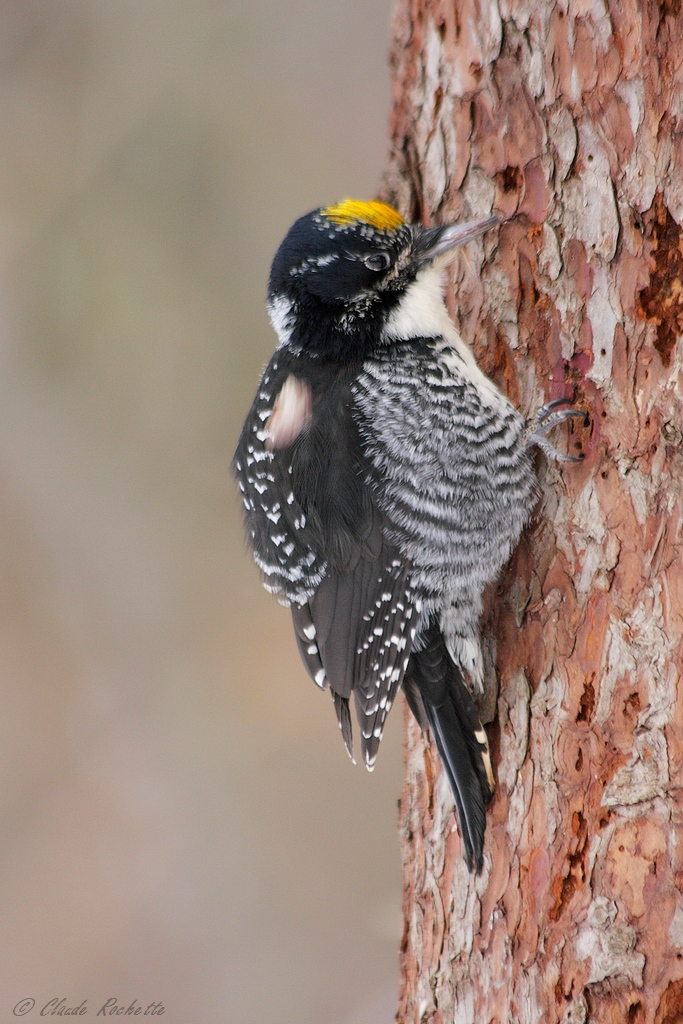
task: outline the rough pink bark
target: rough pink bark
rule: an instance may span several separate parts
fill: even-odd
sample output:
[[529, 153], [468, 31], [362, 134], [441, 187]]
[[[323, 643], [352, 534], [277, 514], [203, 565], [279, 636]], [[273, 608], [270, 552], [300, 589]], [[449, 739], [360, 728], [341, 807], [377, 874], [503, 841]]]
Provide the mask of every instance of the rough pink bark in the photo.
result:
[[471, 246], [455, 267], [453, 313], [483, 366], [526, 413], [557, 395], [571, 394], [591, 421], [563, 440], [587, 455], [580, 467], [539, 464], [542, 498], [536, 517], [494, 593], [484, 627], [499, 703], [488, 705], [498, 788], [489, 815], [485, 873], [476, 880], [464, 868], [449, 792], [437, 758], [409, 719], [406, 781], [401, 808], [405, 887], [400, 1022], [511, 1024], [600, 1022], [671, 1024], [683, 1020], [683, 706], [680, 698], [683, 643], [683, 553], [680, 546], [683, 467], [681, 344], [683, 325], [683, 50], [681, 1], [399, 0], [394, 24], [392, 157], [383, 193], [407, 214], [432, 222], [502, 212], [507, 218], [495, 247]]

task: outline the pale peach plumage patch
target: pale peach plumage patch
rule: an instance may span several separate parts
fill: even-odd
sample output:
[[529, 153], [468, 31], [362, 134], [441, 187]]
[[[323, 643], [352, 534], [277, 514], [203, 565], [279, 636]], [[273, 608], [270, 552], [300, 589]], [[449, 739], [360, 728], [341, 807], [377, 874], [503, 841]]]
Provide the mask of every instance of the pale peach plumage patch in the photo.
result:
[[272, 412], [266, 423], [265, 429], [268, 436], [265, 443], [268, 450], [275, 450], [285, 448], [292, 444], [310, 420], [312, 413], [312, 395], [311, 386], [290, 374], [283, 385], [274, 404]]

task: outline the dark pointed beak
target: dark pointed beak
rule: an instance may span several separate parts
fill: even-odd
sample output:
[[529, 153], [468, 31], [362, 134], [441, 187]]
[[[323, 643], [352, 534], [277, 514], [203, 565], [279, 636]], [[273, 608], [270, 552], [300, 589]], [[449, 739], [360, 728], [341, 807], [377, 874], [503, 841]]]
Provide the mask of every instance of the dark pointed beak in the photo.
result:
[[497, 225], [501, 222], [501, 216], [494, 215], [481, 220], [465, 222], [461, 224], [418, 229], [421, 233], [417, 236], [414, 250], [416, 260], [423, 264], [431, 262], [439, 257], [450, 253], [470, 241], [478, 237]]

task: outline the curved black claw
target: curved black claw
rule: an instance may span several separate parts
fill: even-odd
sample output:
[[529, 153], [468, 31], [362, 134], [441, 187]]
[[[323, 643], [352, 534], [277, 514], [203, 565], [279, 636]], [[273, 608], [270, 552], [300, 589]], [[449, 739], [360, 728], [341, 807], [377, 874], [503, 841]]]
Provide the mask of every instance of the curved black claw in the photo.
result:
[[537, 434], [529, 434], [528, 441], [540, 448], [549, 459], [566, 463], [578, 463], [584, 461], [584, 455], [576, 456], [571, 456], [561, 452], [557, 449], [545, 438]]
[[585, 419], [585, 414], [579, 410], [572, 408], [555, 412], [548, 416], [540, 427], [537, 426], [536, 431], [542, 434], [548, 433], [551, 429], [572, 417]]
[[571, 403], [571, 399], [567, 397], [560, 397], [550, 401], [541, 407], [536, 414], [535, 425], [536, 429], [543, 424], [553, 411], [562, 405], [568, 405]]

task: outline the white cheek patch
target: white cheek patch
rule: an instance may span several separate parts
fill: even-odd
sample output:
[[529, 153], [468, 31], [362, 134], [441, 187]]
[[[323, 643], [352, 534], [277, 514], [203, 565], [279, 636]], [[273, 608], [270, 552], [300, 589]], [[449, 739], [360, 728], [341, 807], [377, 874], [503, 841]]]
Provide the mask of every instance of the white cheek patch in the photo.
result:
[[284, 296], [280, 295], [273, 298], [268, 305], [268, 311], [271, 322], [279, 338], [280, 345], [287, 344], [290, 338], [293, 324], [293, 304]]
[[280, 391], [274, 404], [273, 410], [265, 425], [266, 439], [266, 448], [271, 451], [287, 447], [291, 445], [311, 419], [312, 411], [312, 394], [310, 386], [291, 374], [286, 380]]

